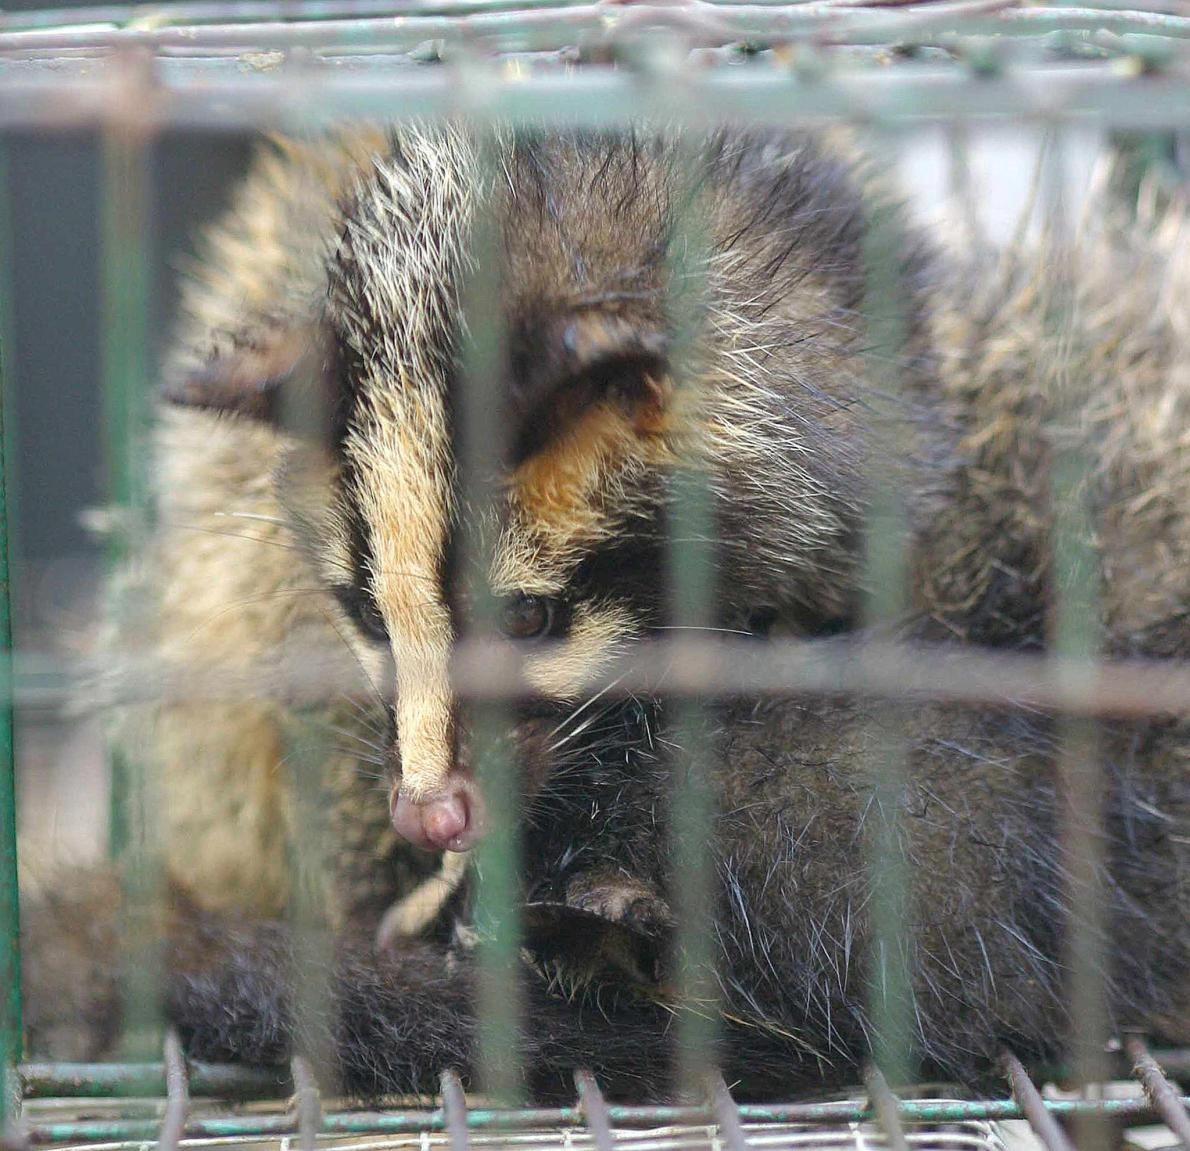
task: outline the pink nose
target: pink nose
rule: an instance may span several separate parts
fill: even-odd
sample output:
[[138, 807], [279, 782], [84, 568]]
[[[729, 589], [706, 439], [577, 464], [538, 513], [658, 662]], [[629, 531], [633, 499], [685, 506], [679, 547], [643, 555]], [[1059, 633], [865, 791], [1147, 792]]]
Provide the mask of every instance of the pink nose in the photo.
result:
[[414, 802], [400, 789], [391, 801], [392, 822], [397, 834], [415, 846], [433, 850], [467, 851], [473, 846], [481, 836], [483, 815], [482, 803], [478, 790], [472, 780], [460, 775], [451, 776], [442, 792], [420, 802]]

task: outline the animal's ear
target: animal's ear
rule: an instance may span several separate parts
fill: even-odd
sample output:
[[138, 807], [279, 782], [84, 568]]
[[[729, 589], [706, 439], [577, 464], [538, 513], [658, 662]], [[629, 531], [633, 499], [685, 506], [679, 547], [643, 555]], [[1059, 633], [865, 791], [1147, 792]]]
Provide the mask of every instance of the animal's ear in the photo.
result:
[[253, 342], [215, 356], [199, 368], [167, 383], [162, 390], [163, 398], [172, 404], [230, 413], [309, 434], [329, 426], [334, 414], [337, 372], [328, 338], [316, 331], [297, 329], [272, 332]]
[[615, 315], [585, 312], [513, 334], [510, 351], [512, 405], [516, 422], [515, 461], [524, 461], [564, 435], [598, 404], [612, 409], [621, 416], [627, 426], [645, 436], [662, 430], [671, 389], [667, 360], [669, 340], [659, 327]]

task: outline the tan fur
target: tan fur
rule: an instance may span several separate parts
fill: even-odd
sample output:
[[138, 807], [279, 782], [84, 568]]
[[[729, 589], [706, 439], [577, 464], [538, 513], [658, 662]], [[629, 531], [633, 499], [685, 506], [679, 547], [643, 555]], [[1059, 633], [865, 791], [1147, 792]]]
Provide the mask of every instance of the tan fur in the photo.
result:
[[[385, 198], [374, 188], [357, 190], [356, 197], [371, 197], [376, 216], [368, 215], [360, 202], [348, 230], [347, 244], [363, 249], [374, 242], [392, 212], [424, 213], [435, 221], [437, 248], [405, 249], [401, 255], [413, 266], [390, 268], [391, 274], [372, 278], [369, 299], [340, 298], [336, 307], [400, 317], [403, 327], [399, 345], [362, 349], [373, 375], [367, 386], [364, 415], [343, 449], [362, 477], [361, 503], [377, 542], [371, 586], [391, 637], [397, 684], [395, 703], [401, 738], [401, 778], [409, 796], [421, 800], [439, 792], [452, 766], [452, 695], [447, 677], [452, 631], [438, 580], [438, 569], [453, 513], [449, 495], [450, 446], [442, 397], [422, 383], [435, 377], [434, 367], [418, 360], [432, 342], [427, 334], [442, 307], [426, 289], [448, 278], [458, 261], [469, 200], [463, 188], [419, 178], [419, 173], [438, 170], [451, 147], [465, 148], [460, 137], [445, 134], [438, 146], [414, 133], [402, 143], [410, 174], [394, 167], [385, 170], [380, 184]], [[447, 197], [430, 205], [418, 203], [427, 186]]]
[[[159, 524], [142, 576], [156, 600], [149, 638], [159, 655], [215, 670], [251, 667], [277, 653], [286, 639], [300, 634], [312, 647], [339, 645], [353, 629], [301, 556], [301, 545], [287, 526], [272, 476], [293, 444], [267, 426], [201, 411], [164, 408], [158, 425], [155, 474]], [[278, 915], [287, 907], [294, 845], [287, 756], [291, 734], [285, 710], [270, 703], [236, 705], [170, 706], [123, 718], [121, 742], [162, 772], [167, 863], [171, 872], [209, 908]], [[231, 211], [207, 237], [200, 263], [184, 286], [181, 336], [165, 369], [167, 378], [179, 378], [244, 346], [255, 347], [271, 332], [306, 328], [317, 302], [336, 201], [382, 141], [382, 134], [366, 129], [328, 143], [279, 139], [262, 153], [250, 178], [238, 191]], [[343, 794], [336, 772], [347, 772], [343, 811], [360, 807], [350, 796], [361, 790], [357, 764], [330, 755], [325, 786]], [[397, 844], [389, 828], [377, 859], [391, 855]], [[321, 555], [321, 568], [346, 563], [348, 556]]]
[[[420, 800], [440, 790], [452, 766], [452, 701], [448, 665], [453, 634], [447, 608], [438, 585], [438, 567], [451, 515], [440, 463], [448, 450], [445, 425], [439, 414], [417, 403], [414, 391], [412, 410], [395, 410], [377, 418], [377, 440], [348, 446], [348, 456], [368, 470], [369, 482], [363, 490], [362, 508], [374, 527], [374, 570], [370, 573], [374, 594], [389, 631], [395, 664], [397, 721], [400, 729], [403, 781], [411, 796]], [[424, 429], [424, 436], [414, 436], [414, 429]]]
[[440, 870], [414, 890], [391, 906], [382, 917], [375, 934], [377, 947], [387, 947], [400, 938], [416, 936], [426, 930], [440, 913], [443, 905], [459, 888], [467, 876], [471, 861], [466, 852], [446, 852], [443, 857]]
[[493, 562], [492, 585], [502, 591], [522, 590], [538, 594], [556, 594], [564, 588], [572, 566], [585, 550], [614, 534], [632, 508], [616, 496], [624, 491], [623, 476], [665, 467], [675, 460], [663, 412], [641, 416], [600, 403], [577, 420], [559, 441], [523, 463], [511, 476], [509, 498], [512, 520], [501, 536]]
[[[213, 670], [244, 667], [269, 655], [293, 628], [327, 626], [319, 616], [320, 594], [311, 595], [311, 578], [294, 560], [295, 543], [285, 526], [269, 478], [269, 460], [278, 457], [278, 437], [266, 428], [187, 411], [164, 413], [159, 432], [159, 529], [151, 563], [150, 586], [158, 596], [154, 641], [161, 655]], [[170, 870], [196, 887], [212, 907], [241, 907], [272, 914], [285, 907], [289, 885], [288, 828], [281, 730], [273, 707], [248, 703], [241, 705], [174, 706], [158, 709], [146, 721], [149, 733], [134, 753], [151, 753], [152, 764], [162, 771], [165, 799], [165, 841]]]
[[238, 188], [228, 213], [207, 234], [183, 286], [182, 327], [165, 375], [180, 377], [208, 360], [231, 353], [240, 345], [306, 322], [318, 297], [326, 252], [334, 238], [330, 228], [335, 202], [382, 143], [383, 132], [367, 128], [311, 141], [279, 136], [260, 152], [250, 177]]

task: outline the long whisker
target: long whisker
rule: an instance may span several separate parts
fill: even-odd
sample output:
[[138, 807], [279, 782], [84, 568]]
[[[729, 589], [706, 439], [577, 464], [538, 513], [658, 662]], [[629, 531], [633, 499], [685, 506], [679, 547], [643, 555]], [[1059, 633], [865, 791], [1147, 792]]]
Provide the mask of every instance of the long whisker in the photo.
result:
[[577, 719], [584, 711], [617, 686], [627, 673], [620, 676], [590, 697], [565, 717], [553, 730], [548, 733], [547, 738], [551, 739], [570, 723]]
[[369, 740], [348, 728], [332, 724], [324, 724], [327, 730], [333, 732], [350, 740], [361, 747], [371, 750], [381, 757], [387, 755], [387, 748], [383, 745]]
[[[353, 773], [361, 778], [373, 780], [387, 785], [389, 778], [389, 773], [385, 770], [383, 764], [360, 754], [351, 749], [334, 745], [328, 749], [331, 754], [344, 756], [352, 761], [353, 767]], [[362, 764], [381, 769], [377, 771], [365, 770]]]
[[299, 552], [302, 550], [296, 544], [282, 540], [269, 538], [227, 530], [223, 530], [177, 521], [165, 521], [162, 526], [176, 530], [212, 535], [262, 544], [266, 546], [275, 547], [290, 552]]
[[231, 518], [249, 520], [282, 526], [289, 527], [290, 523], [284, 518], [257, 513], [241, 512], [214, 512], [215, 516], [221, 518]]
[[554, 741], [550, 744], [549, 751], [555, 753], [574, 741], [587, 732], [591, 731], [592, 727], [607, 715], [609, 708], [589, 714], [584, 721], [576, 727], [566, 731], [561, 738]]
[[195, 627], [188, 638], [192, 640], [205, 628], [210, 626], [243, 606], [277, 600], [289, 596], [296, 598], [300, 596], [327, 596], [326, 590], [323, 586], [309, 587], [281, 588], [252, 595], [239, 597], [209, 615]]
[[346, 695], [344, 698], [355, 714], [355, 718], [364, 728], [368, 733], [382, 740], [387, 739], [388, 733], [382, 725], [383, 719], [377, 715], [373, 705], [366, 705], [358, 700]]
[[688, 625], [658, 625], [651, 629], [660, 631], [673, 630], [688, 630], [745, 636], [750, 636], [754, 634], [747, 630], [710, 626]]
[[328, 606], [324, 611], [325, 617], [358, 666], [375, 700], [381, 707], [385, 707], [385, 701], [382, 693], [355, 647], [343, 632], [341, 624], [332, 614]]
[[[555, 755], [564, 751], [582, 735], [597, 736], [617, 731], [621, 726], [619, 721], [602, 726], [598, 726], [598, 721], [603, 718], [611, 711], [610, 707], [604, 711], [593, 716], [579, 728], [571, 732], [566, 733], [562, 738], [549, 745], [546, 750], [548, 754]], [[563, 760], [553, 768], [554, 773], [567, 770], [567, 763]], [[575, 764], [581, 762], [576, 759]]]
[[[333, 745], [329, 750], [334, 754], [343, 756], [351, 760], [354, 766], [354, 773], [362, 778], [371, 779], [381, 782], [389, 782], [389, 774], [384, 768], [384, 764], [359, 754], [348, 748]], [[366, 765], [380, 769], [375, 771], [364, 770], [360, 765]]]

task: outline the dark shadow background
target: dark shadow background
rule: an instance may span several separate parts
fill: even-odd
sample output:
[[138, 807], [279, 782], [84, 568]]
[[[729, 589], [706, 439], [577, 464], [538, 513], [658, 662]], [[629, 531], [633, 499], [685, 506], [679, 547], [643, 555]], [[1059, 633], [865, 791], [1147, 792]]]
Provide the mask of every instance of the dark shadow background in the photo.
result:
[[[0, 306], [0, 321], [6, 318], [9, 338], [2, 350], [5, 408], [12, 448], [10, 493], [14, 640], [18, 652], [51, 653], [68, 664], [93, 645], [106, 546], [82, 525], [83, 512], [106, 503], [101, 348], [101, 242], [103, 153], [96, 133], [22, 133], [2, 135], [9, 229], [0, 238], [0, 290], [12, 289]], [[109, 800], [104, 718], [79, 708], [31, 703], [17, 711], [17, 781], [23, 889], [30, 891], [52, 880], [58, 868], [94, 859], [107, 851]], [[157, 365], [167, 343], [177, 298], [179, 257], [191, 250], [198, 229], [221, 210], [235, 177], [245, 169], [251, 146], [245, 136], [177, 133], [159, 139], [151, 149], [152, 208], [149, 364]]]
[[[101, 144], [95, 134], [20, 134], [1, 137], [8, 153], [10, 235], [0, 242], [9, 252], [11, 345], [4, 349], [5, 391], [13, 445], [14, 585], [18, 647], [44, 646], [92, 616], [89, 605], [103, 549], [81, 524], [81, 512], [104, 502], [100, 321]], [[198, 227], [221, 209], [234, 178], [244, 169], [250, 146], [244, 137], [187, 133], [163, 137], [152, 147], [153, 210], [150, 363], [157, 364], [167, 337], [177, 295], [177, 261], [191, 246]]]

